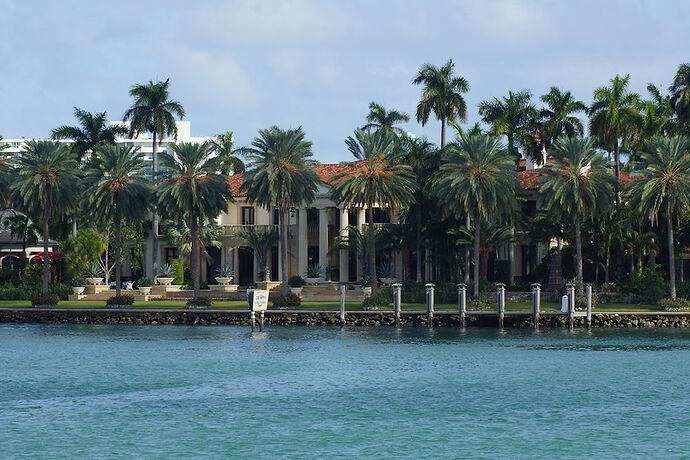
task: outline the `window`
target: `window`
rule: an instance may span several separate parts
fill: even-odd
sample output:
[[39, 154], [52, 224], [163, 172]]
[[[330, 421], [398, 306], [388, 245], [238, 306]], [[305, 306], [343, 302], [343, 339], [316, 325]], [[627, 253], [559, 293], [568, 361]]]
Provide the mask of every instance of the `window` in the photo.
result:
[[253, 225], [255, 224], [254, 217], [254, 207], [242, 207], [241, 212], [241, 225]]
[[165, 249], [165, 260], [167, 264], [170, 260], [178, 259], [179, 253], [178, 248], [174, 248], [170, 247]]

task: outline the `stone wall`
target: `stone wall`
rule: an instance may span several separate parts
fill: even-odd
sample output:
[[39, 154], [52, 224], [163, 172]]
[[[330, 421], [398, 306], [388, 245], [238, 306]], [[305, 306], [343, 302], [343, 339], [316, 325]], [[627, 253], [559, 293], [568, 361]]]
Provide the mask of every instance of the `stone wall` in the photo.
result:
[[[26, 309], [0, 309], [0, 323], [89, 324], [172, 325], [237, 325], [248, 326], [250, 322], [249, 311], [184, 310], [92, 309]], [[592, 319], [592, 327], [690, 327], [690, 315], [686, 313], [647, 314], [643, 313], [628, 314], [594, 313]], [[339, 312], [272, 311], [266, 311], [265, 324], [269, 326], [340, 326]], [[345, 326], [394, 326], [395, 322], [393, 313], [389, 311], [384, 312], [371, 311], [367, 312], [351, 312], [346, 314]], [[470, 327], [497, 327], [497, 318], [495, 314], [467, 314], [466, 325]], [[401, 318], [401, 325], [405, 327], [427, 327], [427, 318], [425, 313], [413, 312], [404, 312]], [[446, 312], [437, 312], [434, 316], [433, 326], [438, 327], [458, 327], [460, 319], [458, 314]], [[504, 322], [504, 327], [532, 327], [532, 316], [525, 314], [506, 314]], [[542, 314], [539, 327], [567, 327], [567, 316], [562, 314]], [[576, 317], [574, 321], [575, 327], [585, 327], [585, 317]]]

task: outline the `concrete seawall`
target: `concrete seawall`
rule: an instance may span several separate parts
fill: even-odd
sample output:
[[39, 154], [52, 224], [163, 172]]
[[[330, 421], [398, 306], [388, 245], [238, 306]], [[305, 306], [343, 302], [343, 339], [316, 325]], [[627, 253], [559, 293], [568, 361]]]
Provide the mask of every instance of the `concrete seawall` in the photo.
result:
[[[0, 323], [77, 324], [175, 325], [237, 325], [248, 326], [250, 322], [249, 312], [237, 310], [209, 310], [80, 309], [2, 308], [0, 312]], [[622, 312], [618, 313], [592, 313], [592, 327], [690, 327], [690, 313], [644, 312]], [[265, 316], [265, 325], [270, 326], [341, 326], [338, 311], [310, 311], [268, 310]], [[393, 311], [360, 311], [346, 313], [345, 326], [394, 326], [395, 322]], [[466, 327], [497, 327], [497, 314], [493, 312], [467, 312]], [[531, 312], [506, 312], [504, 327], [534, 327]], [[555, 312], [541, 312], [539, 327], [567, 327], [567, 315]], [[401, 316], [401, 327], [427, 327], [427, 312], [403, 312]], [[459, 327], [460, 316], [453, 312], [435, 312], [433, 322], [434, 327]], [[575, 327], [585, 327], [585, 317], [577, 315], [574, 320]]]

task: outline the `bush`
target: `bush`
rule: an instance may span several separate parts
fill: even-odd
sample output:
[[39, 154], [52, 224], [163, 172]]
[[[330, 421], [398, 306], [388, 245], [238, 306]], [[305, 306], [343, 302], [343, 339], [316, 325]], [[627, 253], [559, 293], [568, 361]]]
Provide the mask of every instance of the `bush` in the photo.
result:
[[[180, 289], [183, 290], [193, 290], [194, 288], [193, 283], [192, 281], [188, 281], [183, 284], [182, 285]], [[200, 290], [209, 290], [209, 286], [208, 285], [205, 281], [201, 280], [200, 281]]]
[[516, 282], [511, 285], [512, 286], [507, 287], [507, 290], [513, 291], [526, 292], [531, 292], [532, 288], [531, 283], [527, 282]]
[[677, 284], [677, 296], [686, 299], [690, 298], [690, 282], [686, 281]]
[[392, 298], [385, 294], [379, 294], [374, 297], [365, 297], [362, 303], [363, 308], [366, 310], [377, 310], [381, 308], [391, 307]]
[[12, 279], [14, 275], [14, 271], [13, 270], [9, 268], [4, 268], [6, 269], [0, 269], [0, 283], [4, 283], [12, 280]]
[[212, 306], [212, 304], [213, 300], [208, 296], [199, 296], [196, 300], [194, 299], [189, 300], [186, 304], [187, 307], [208, 307]]
[[467, 302], [466, 309], [469, 311], [486, 311], [497, 310], [497, 305], [495, 301], [487, 297], [481, 296], [476, 299], [468, 299]]
[[106, 304], [108, 306], [129, 306], [133, 305], [134, 297], [130, 295], [121, 295], [119, 296], [113, 296], [107, 299]]
[[660, 299], [657, 303], [663, 311], [685, 311], [690, 309], [690, 301], [685, 298], [678, 297], [676, 300], [672, 300], [669, 298], [664, 298]]
[[[586, 309], [586, 297], [579, 296], [575, 296], [575, 308], [578, 309]], [[592, 296], [592, 307], [593, 307], [597, 304], [597, 300], [595, 296]]]
[[184, 262], [180, 259], [174, 259], [169, 261], [170, 266], [173, 268], [173, 275], [174, 279], [172, 284], [176, 285], [180, 285], [184, 283]]
[[274, 307], [296, 307], [301, 305], [301, 299], [296, 294], [289, 293], [285, 295], [276, 295], [271, 298], [271, 302]]
[[294, 275], [288, 278], [288, 286], [291, 287], [296, 288], [300, 288], [306, 285], [306, 281], [300, 276], [298, 275]]
[[59, 298], [57, 294], [48, 294], [46, 295], [36, 295], [31, 298], [32, 306], [54, 306], [58, 304]]
[[645, 268], [635, 273], [632, 279], [626, 282], [621, 285], [621, 292], [627, 294], [632, 294], [634, 298], [646, 304], [656, 304], [663, 296], [667, 289], [667, 285], [661, 272], [657, 270], [658, 265], [653, 268]]
[[153, 283], [151, 279], [144, 277], [142, 278], [141, 278], [136, 282], [136, 286], [137, 288], [144, 287], [151, 287]]

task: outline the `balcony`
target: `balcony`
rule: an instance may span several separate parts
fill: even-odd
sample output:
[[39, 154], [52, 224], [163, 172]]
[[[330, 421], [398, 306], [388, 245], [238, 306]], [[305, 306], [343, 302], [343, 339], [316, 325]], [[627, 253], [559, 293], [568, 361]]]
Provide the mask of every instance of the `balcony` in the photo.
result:
[[268, 232], [273, 230], [278, 231], [278, 225], [223, 225], [224, 231], [223, 236], [236, 236], [244, 232], [253, 230], [261, 232]]

